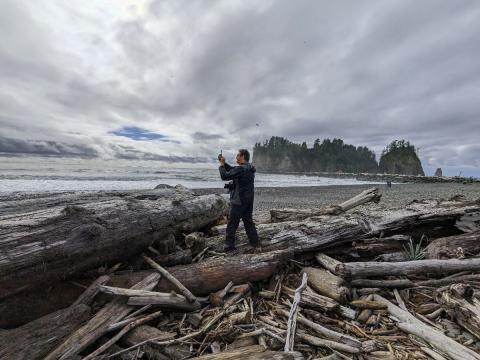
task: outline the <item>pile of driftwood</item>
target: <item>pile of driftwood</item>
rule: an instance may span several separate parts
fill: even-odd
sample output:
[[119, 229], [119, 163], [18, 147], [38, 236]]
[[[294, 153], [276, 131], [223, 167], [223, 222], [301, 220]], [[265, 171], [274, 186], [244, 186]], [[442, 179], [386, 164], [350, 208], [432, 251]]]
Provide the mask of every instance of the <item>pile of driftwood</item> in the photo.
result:
[[[7, 205], [0, 213], [0, 328], [0, 358], [11, 359], [327, 359], [480, 359], [480, 303], [478, 299], [480, 280], [480, 201], [468, 202], [459, 197], [444, 201], [414, 201], [407, 208], [388, 211], [367, 204], [381, 200], [377, 189], [370, 189], [341, 204], [315, 209], [272, 209], [270, 221], [257, 225], [263, 247], [253, 252], [244, 234], [238, 233], [238, 255], [222, 254], [226, 202], [222, 196], [196, 196], [182, 188], [165, 188], [147, 192], [50, 194], [3, 199]], [[65, 200], [76, 204], [65, 207]]]

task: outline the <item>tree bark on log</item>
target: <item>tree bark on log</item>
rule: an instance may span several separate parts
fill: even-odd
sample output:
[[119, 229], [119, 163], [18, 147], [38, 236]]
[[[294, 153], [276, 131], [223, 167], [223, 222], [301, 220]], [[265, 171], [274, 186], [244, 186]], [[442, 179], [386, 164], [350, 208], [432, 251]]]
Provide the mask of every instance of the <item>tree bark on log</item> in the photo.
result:
[[330, 215], [339, 215], [353, 208], [369, 202], [380, 202], [381, 195], [378, 188], [371, 188], [340, 204], [336, 205], [332, 205], [320, 208], [310, 209], [270, 209], [271, 223], [289, 221], [301, 221], [313, 216]]
[[401, 262], [386, 263], [380, 262], [355, 262], [339, 264], [336, 268], [336, 274], [344, 278], [362, 278], [375, 277], [394, 276], [423, 275], [432, 274], [436, 276], [444, 274], [453, 273], [463, 271], [476, 271], [480, 270], [480, 258], [460, 260], [455, 259], [443, 260], [421, 260]]
[[61, 280], [80, 274], [99, 265], [128, 258], [141, 252], [152, 243], [161, 242], [168, 234], [194, 231], [213, 222], [222, 216], [226, 209], [227, 205], [223, 197], [215, 195], [195, 196], [185, 192], [165, 189], [159, 190], [127, 192], [58, 193], [16, 195], [13, 199], [2, 195], [0, 215], [0, 299], [36, 284]]
[[435, 239], [426, 247], [427, 257], [431, 259], [443, 259], [467, 257], [480, 253], [480, 230], [475, 232], [453, 236]]

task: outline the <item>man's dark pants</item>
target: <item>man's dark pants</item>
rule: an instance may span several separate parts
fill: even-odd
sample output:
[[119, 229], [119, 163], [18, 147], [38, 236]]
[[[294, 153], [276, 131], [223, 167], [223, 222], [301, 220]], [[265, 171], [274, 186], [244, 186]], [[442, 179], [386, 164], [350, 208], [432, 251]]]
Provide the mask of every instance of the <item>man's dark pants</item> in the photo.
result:
[[258, 234], [252, 218], [253, 208], [253, 201], [242, 201], [242, 205], [231, 205], [230, 208], [229, 220], [227, 226], [226, 231], [225, 250], [235, 250], [235, 233], [238, 228], [240, 220], [242, 220], [244, 224], [245, 230], [251, 245], [256, 248], [259, 244]]

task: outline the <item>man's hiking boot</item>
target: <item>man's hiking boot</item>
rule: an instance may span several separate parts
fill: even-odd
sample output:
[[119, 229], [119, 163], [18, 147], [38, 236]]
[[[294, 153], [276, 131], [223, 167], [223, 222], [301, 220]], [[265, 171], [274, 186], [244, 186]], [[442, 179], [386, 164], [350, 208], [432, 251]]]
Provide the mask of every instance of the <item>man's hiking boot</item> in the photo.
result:
[[239, 249], [229, 247], [225, 247], [224, 249], [224, 253], [226, 253], [228, 255], [235, 255], [239, 253], [238, 250]]

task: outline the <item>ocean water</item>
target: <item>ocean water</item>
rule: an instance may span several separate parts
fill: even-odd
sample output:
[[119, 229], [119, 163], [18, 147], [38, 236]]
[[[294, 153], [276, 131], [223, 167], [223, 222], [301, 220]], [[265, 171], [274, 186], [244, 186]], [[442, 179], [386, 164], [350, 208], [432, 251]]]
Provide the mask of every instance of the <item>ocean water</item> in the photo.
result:
[[[93, 190], [117, 190], [152, 189], [159, 184], [175, 185], [180, 184], [190, 188], [223, 188], [224, 182], [220, 179], [217, 164], [189, 164], [181, 163], [173, 164], [150, 161], [81, 159], [75, 158], [33, 157], [0, 157], [0, 192], [33, 191]], [[258, 172], [255, 181], [256, 187], [282, 187], [368, 184], [374, 182], [365, 182], [352, 179], [337, 179], [314, 176], [271, 174]]]

